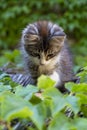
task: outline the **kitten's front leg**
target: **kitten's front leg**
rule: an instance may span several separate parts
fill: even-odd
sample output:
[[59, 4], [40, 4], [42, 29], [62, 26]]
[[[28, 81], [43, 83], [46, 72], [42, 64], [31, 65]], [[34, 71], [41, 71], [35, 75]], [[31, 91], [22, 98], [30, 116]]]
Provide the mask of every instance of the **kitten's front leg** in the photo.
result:
[[60, 87], [62, 84], [61, 77], [60, 79], [60, 74], [59, 74], [55, 71], [54, 70], [53, 74], [49, 75], [50, 78], [56, 82], [55, 85], [55, 87]]

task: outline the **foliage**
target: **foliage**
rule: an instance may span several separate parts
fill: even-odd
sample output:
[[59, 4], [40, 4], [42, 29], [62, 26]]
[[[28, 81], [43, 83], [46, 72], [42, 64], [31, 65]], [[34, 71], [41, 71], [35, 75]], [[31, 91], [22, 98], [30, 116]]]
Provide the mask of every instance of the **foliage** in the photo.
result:
[[[22, 1], [17, 1], [19, 0], [11, 1], [1, 0], [0, 3], [0, 15], [1, 13], [0, 20], [0, 28], [1, 32], [0, 37], [1, 35], [0, 43], [0, 47], [1, 49], [5, 49], [9, 48], [12, 49], [17, 47], [16, 45], [18, 44], [21, 36], [21, 33], [23, 29], [27, 24], [35, 21], [44, 19], [53, 21], [53, 22], [57, 23], [62, 26], [67, 34], [71, 44], [73, 43], [72, 49], [76, 57], [75, 60], [75, 64], [79, 65], [80, 67], [83, 66], [87, 65], [87, 64], [85, 61], [87, 58], [87, 50], [86, 52], [87, 45], [86, 41], [87, 31], [87, 23], [86, 25], [87, 17], [87, 0], [70, 0], [66, 1], [60, 0], [48, 0], [40, 1], [42, 0], [35, 1], [37, 0], [29, 1], [30, 0]], [[2, 51], [0, 52], [1, 54], [2, 52]]]
[[[13, 130], [18, 130], [18, 129], [22, 130], [26, 129], [27, 130], [80, 130], [87, 130], [87, 67], [84, 67], [82, 71], [76, 76], [80, 77], [80, 84], [72, 83], [68, 83], [64, 86], [71, 92], [69, 93], [62, 94], [58, 89], [54, 87], [55, 82], [48, 78], [49, 77], [41, 76], [38, 80], [37, 88], [36, 86], [28, 85], [26, 88], [12, 81], [10, 77], [7, 74], [0, 72], [0, 130], [6, 130], [4, 129]], [[72, 45], [72, 49], [74, 56], [76, 65], [74, 69], [76, 71], [83, 66], [87, 66], [87, 61], [86, 63], [87, 55], [87, 45], [86, 41], [87, 33], [87, 29], [86, 31], [87, 25], [86, 23], [87, 19], [87, 0], [70, 0], [66, 1], [60, 0], [48, 0], [40, 1], [42, 0], [35, 1], [37, 0], [29, 1], [30, 0], [22, 1], [17, 0], [13, 1], [0, 0], [0, 31], [1, 29], [0, 37], [1, 35], [0, 44], [0, 66], [4, 65], [5, 67], [10, 62], [18, 64], [14, 68], [22, 66], [20, 63], [21, 59], [20, 52], [16, 50], [12, 51], [8, 50], [11, 49], [18, 48], [17, 44], [20, 43], [21, 32], [25, 26], [29, 23], [39, 20], [44, 20], [42, 19], [50, 20], [58, 24], [64, 28], [64, 30], [67, 34], [70, 41], [69, 41]]]
[[84, 83], [87, 83], [87, 66], [83, 68], [82, 68], [81, 72], [80, 72], [76, 75], [80, 77], [80, 82], [82, 83], [86, 82]]
[[[38, 83], [36, 87], [32, 85], [28, 85], [24, 87], [13, 82], [10, 77], [6, 74], [1, 73], [0, 80], [0, 129], [3, 130], [7, 128], [10, 130], [19, 130], [17, 129], [25, 130], [23, 129], [30, 130], [79, 130], [86, 130], [87, 128], [87, 83], [85, 82], [84, 81], [78, 84], [74, 83], [68, 83], [64, 86], [71, 92], [69, 93], [62, 94], [58, 89], [54, 87], [55, 82], [43, 75], [38, 79]], [[83, 72], [79, 73], [79, 77], [80, 75], [82, 80], [83, 74], [87, 77], [87, 67], [85, 67]]]
[[7, 50], [3, 51], [1, 56], [0, 59], [0, 66], [3, 66], [3, 64], [5, 68], [6, 67], [8, 66], [10, 69], [11, 65], [9, 64], [12, 64], [16, 66], [18, 66], [16, 68], [19, 66], [21, 67], [22, 65], [22, 60], [21, 55], [19, 50], [15, 49], [14, 51]]
[[[82, 44], [84, 40], [82, 40], [86, 37], [87, 31], [83, 27], [84, 25], [86, 29], [86, 25], [87, 26], [85, 21], [87, 17], [86, 12], [85, 12], [87, 8], [86, 3], [87, 2], [86, 0], [82, 1], [64, 1], [60, 0], [58, 1], [56, 0], [52, 1], [45, 0], [47, 1], [41, 1], [39, 0], [38, 2], [34, 0], [35, 1], [21, 1], [21, 2], [16, 0], [14, 1], [7, 1], [1, 0], [0, 9], [1, 7], [1, 20], [0, 27], [2, 31], [1, 35], [2, 37], [2, 41], [0, 42], [4, 47], [8, 46], [6, 44], [7, 43], [11, 46], [13, 46], [17, 41], [19, 37], [21, 30], [30, 22], [36, 21], [40, 19], [46, 19], [51, 20], [60, 24], [66, 31], [68, 33], [72, 35], [77, 39], [79, 40], [80, 37], [82, 37], [81, 39]], [[84, 7], [82, 10], [82, 6]], [[33, 9], [34, 7], [35, 11]], [[48, 7], [46, 6], [49, 5]], [[44, 5], [44, 9], [43, 7]], [[80, 11], [81, 9], [81, 13]], [[10, 26], [10, 30], [9, 28]], [[5, 44], [3, 44], [4, 42]], [[4, 39], [5, 38], [7, 39]], [[13, 39], [15, 40], [12, 40]]]

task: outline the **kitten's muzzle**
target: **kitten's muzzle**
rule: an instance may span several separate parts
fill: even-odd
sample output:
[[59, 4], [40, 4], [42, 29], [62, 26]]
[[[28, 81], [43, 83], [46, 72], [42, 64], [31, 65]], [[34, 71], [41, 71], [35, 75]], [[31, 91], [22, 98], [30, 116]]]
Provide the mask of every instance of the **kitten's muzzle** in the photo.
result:
[[40, 65], [43, 66], [46, 64], [40, 62]]
[[40, 59], [40, 65], [42, 66], [46, 64], [46, 61], [42, 59]]

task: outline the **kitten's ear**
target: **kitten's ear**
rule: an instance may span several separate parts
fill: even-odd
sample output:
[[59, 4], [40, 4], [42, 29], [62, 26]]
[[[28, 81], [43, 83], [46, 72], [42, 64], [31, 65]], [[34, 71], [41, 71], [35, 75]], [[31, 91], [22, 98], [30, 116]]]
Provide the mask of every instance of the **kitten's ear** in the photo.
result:
[[56, 44], [62, 46], [64, 43], [64, 39], [65, 41], [66, 36], [53, 36], [51, 40], [51, 44]]
[[31, 44], [29, 45], [37, 43], [39, 39], [38, 35], [29, 34], [25, 34], [24, 37], [25, 44]]

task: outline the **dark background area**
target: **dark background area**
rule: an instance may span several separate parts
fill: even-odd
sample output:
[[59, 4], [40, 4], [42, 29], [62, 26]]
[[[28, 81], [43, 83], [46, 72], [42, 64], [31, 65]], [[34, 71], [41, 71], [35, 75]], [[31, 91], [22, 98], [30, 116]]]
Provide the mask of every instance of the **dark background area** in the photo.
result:
[[21, 33], [24, 28], [25, 27], [30, 23], [40, 20], [49, 20], [60, 25], [64, 30], [67, 35], [68, 41], [71, 47], [71, 49], [73, 56], [75, 66], [74, 69], [75, 71], [79, 69], [81, 67], [87, 66], [87, 0], [43, 0], [45, 1], [37, 0], [39, 1], [33, 0], [25, 0], [27, 1], [22, 0], [18, 1], [19, 0], [10, 1], [12, 0], [1, 0], [0, 3], [0, 66], [2, 66], [8, 63], [8, 62], [12, 62], [20, 65], [21, 64], [20, 60], [21, 58], [19, 51], [15, 50], [13, 50], [17, 48], [20, 41]]

